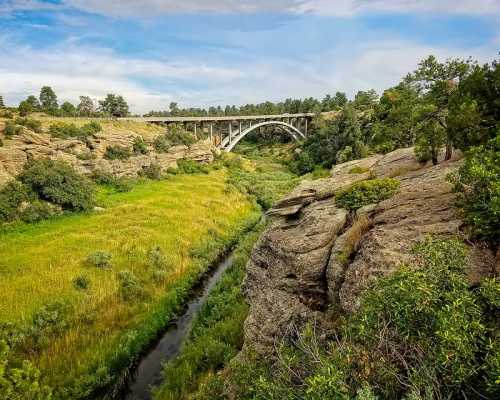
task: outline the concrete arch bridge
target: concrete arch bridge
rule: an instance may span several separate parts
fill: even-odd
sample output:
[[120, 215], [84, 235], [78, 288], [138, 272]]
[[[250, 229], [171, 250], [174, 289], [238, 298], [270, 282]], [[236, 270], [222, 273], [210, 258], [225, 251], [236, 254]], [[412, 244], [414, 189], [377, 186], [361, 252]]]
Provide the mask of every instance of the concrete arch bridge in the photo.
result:
[[[199, 117], [156, 117], [134, 118], [132, 120], [165, 125], [176, 124], [180, 124], [184, 125], [185, 129], [190, 130], [196, 137], [203, 136], [209, 137], [213, 144], [222, 150], [229, 152], [236, 146], [238, 142], [251, 132], [260, 131], [267, 127], [277, 127], [289, 134], [295, 140], [299, 140], [305, 138], [308, 134], [308, 130], [311, 119], [317, 114], [311, 113], [301, 113], [297, 114], [262, 115], [250, 116]], [[127, 120], [132, 118], [122, 118]]]

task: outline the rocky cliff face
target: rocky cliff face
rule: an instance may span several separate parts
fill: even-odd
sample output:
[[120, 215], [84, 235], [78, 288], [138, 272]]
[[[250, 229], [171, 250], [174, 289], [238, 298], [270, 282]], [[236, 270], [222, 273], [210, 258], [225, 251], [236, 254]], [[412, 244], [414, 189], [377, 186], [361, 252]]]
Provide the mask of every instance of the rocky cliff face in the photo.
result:
[[[244, 291], [250, 305], [250, 312], [245, 324], [245, 348], [249, 347], [264, 355], [273, 352], [275, 341], [290, 326], [313, 320], [324, 322], [327, 308], [349, 313], [358, 308], [361, 293], [376, 279], [394, 272], [404, 263], [411, 261], [414, 256], [410, 249], [427, 235], [455, 235], [460, 233], [461, 222], [454, 206], [455, 197], [446, 178], [447, 174], [456, 169], [461, 161], [455, 160], [434, 166], [420, 164], [415, 160], [412, 149], [401, 149], [383, 156], [379, 155], [335, 166], [329, 178], [303, 183], [270, 210], [270, 224], [254, 248], [247, 269]], [[401, 184], [399, 192], [388, 200], [359, 209], [356, 213], [349, 213], [335, 204], [334, 192], [371, 176], [396, 178]], [[500, 273], [500, 258], [483, 249], [472, 248], [469, 275], [472, 283], [487, 275]], [[359, 171], [367, 171], [362, 173], [351, 173], [354, 166]]]
[[[100, 133], [93, 136], [85, 143], [77, 139], [58, 139], [42, 133], [35, 133], [25, 128], [22, 134], [14, 136], [11, 140], [4, 140], [4, 146], [0, 148], [0, 186], [18, 174], [29, 159], [47, 158], [64, 160], [73, 166], [80, 172], [84, 174], [89, 174], [96, 170], [112, 173], [119, 177], [135, 177], [143, 168], [157, 163], [163, 171], [170, 167], [176, 167], [178, 159], [189, 159], [204, 163], [213, 162], [213, 145], [208, 141], [200, 141], [189, 147], [185, 146], [173, 146], [165, 153], [156, 153], [151, 145], [153, 140], [149, 137], [149, 152], [145, 155], [133, 156], [126, 160], [108, 160], [104, 158], [107, 146], [120, 146], [132, 150], [134, 139], [140, 135], [127, 132]], [[0, 132], [4, 128], [0, 126]]]

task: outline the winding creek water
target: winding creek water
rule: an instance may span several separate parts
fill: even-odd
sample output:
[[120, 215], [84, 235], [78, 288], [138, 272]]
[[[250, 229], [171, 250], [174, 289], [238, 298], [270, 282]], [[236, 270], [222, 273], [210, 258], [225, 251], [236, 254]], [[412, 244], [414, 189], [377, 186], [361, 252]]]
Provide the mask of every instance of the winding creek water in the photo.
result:
[[232, 255], [229, 255], [217, 264], [216, 266], [207, 277], [195, 290], [194, 295], [187, 305], [184, 314], [177, 319], [167, 330], [150, 352], [143, 357], [133, 373], [127, 387], [124, 391], [120, 399], [127, 400], [148, 400], [152, 399], [151, 389], [158, 386], [162, 383], [162, 365], [173, 359], [178, 355], [185, 338], [189, 335], [194, 318], [213, 288], [226, 270], [232, 263]]

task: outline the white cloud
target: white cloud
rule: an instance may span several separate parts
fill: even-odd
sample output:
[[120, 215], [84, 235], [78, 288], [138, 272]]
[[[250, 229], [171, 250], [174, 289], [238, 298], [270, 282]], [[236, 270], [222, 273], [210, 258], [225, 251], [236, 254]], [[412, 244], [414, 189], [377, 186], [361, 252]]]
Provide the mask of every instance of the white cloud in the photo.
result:
[[24, 11], [45, 9], [50, 10], [74, 8], [88, 12], [102, 14], [115, 17], [157, 16], [163, 14], [200, 12], [221, 13], [252, 13], [259, 12], [310, 13], [319, 15], [338, 16], [346, 17], [369, 12], [426, 13], [435, 13], [481, 15], [495, 14], [500, 12], [500, 0], [64, 0], [63, 4], [46, 3], [40, 0], [4, 0], [0, 7], [0, 15], [9, 14], [15, 11]]
[[409, 13], [434, 13], [457, 14], [470, 14], [472, 15], [491, 14], [500, 12], [500, 0], [306, 0], [291, 9], [298, 13], [309, 13], [334, 16], [351, 16], [368, 12]]
[[[376, 89], [379, 93], [384, 89], [395, 84], [407, 73], [415, 68], [418, 61], [432, 53], [441, 58], [471, 56], [481, 62], [488, 62], [495, 56], [500, 42], [485, 43], [484, 47], [458, 50], [423, 45], [401, 40], [368, 40], [355, 46], [348, 44], [314, 56], [309, 56], [308, 61], [277, 58], [244, 62], [228, 60], [225, 64], [205, 64], [196, 59], [176, 59], [168, 61], [123, 57], [108, 49], [78, 47], [72, 42], [44, 51], [12, 43], [11, 39], [0, 36], [0, 48], [3, 56], [0, 71], [1, 91], [8, 103], [15, 104], [30, 94], [37, 94], [42, 86], [49, 85], [55, 89], [60, 101], [68, 100], [77, 103], [79, 95], [87, 95], [93, 98], [102, 98], [108, 93], [117, 93], [123, 95], [129, 103], [133, 112], [143, 113], [152, 109], [165, 109], [172, 100], [184, 106], [200, 106], [254, 103], [268, 100], [277, 101], [290, 97], [320, 97], [338, 90], [345, 91], [350, 97], [359, 90]], [[159, 82], [154, 88], [141, 82]]]

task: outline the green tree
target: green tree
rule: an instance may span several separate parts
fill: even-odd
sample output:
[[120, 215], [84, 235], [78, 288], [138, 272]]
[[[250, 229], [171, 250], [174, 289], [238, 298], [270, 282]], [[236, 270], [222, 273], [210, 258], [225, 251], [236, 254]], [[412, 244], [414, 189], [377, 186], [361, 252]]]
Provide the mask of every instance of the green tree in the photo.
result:
[[483, 66], [474, 66], [470, 74], [459, 82], [458, 89], [450, 101], [448, 124], [454, 146], [464, 150], [471, 146], [477, 146], [485, 143], [490, 139], [494, 138], [500, 127], [500, 62], [494, 61], [491, 65], [487, 64]]
[[124, 117], [128, 114], [129, 110], [128, 105], [122, 96], [113, 94], [108, 94], [105, 99], [99, 102], [100, 107], [100, 111], [108, 115], [115, 117]]
[[58, 108], [57, 97], [55, 93], [52, 88], [48, 86], [45, 86], [41, 88], [39, 99], [40, 97], [40, 103], [43, 110], [47, 112], [53, 112]]
[[91, 98], [87, 96], [79, 96], [80, 102], [77, 107], [77, 112], [79, 116], [91, 116], [94, 112], [94, 104]]
[[[470, 72], [474, 64], [470, 59], [465, 61], [458, 59], [449, 59], [442, 63], [437, 60], [436, 57], [431, 55], [426, 59], [419, 63], [418, 68], [411, 74], [406, 77], [406, 82], [413, 85], [416, 89], [424, 94], [425, 101], [433, 105], [433, 107], [427, 107], [420, 115], [423, 121], [420, 126], [424, 128], [423, 135], [431, 135], [433, 138], [429, 140], [437, 144], [436, 138], [441, 136], [443, 129], [446, 136], [445, 140], [446, 144], [446, 154], [445, 159], [448, 160], [452, 157], [453, 143], [453, 130], [448, 129], [449, 104], [460, 83]], [[431, 129], [436, 129], [441, 132], [432, 132]], [[432, 160], [437, 162], [437, 158]]]
[[32, 104], [25, 100], [21, 102], [18, 107], [19, 114], [22, 116], [26, 116], [30, 114], [33, 110]]
[[31, 95], [27, 97], [26, 101], [31, 105], [33, 110], [39, 110], [40, 108], [40, 103], [38, 99], [33, 95]]
[[388, 89], [384, 92], [375, 108], [374, 122], [372, 128], [372, 133], [370, 139], [370, 143], [376, 151], [384, 152], [388, 152], [400, 147], [407, 147], [414, 144], [416, 136], [416, 119], [417, 115], [416, 110], [420, 100], [418, 92], [411, 86], [402, 81], [398, 86]]
[[3, 96], [0, 95], [0, 109], [4, 108], [5, 107], [4, 103]]
[[370, 110], [374, 108], [378, 100], [378, 96], [375, 90], [372, 89], [367, 91], [358, 91], [355, 97], [353, 104], [356, 109], [361, 111], [365, 111]]
[[64, 116], [73, 116], [76, 114], [76, 110], [75, 106], [71, 103], [67, 101], [61, 105], [61, 110]]

